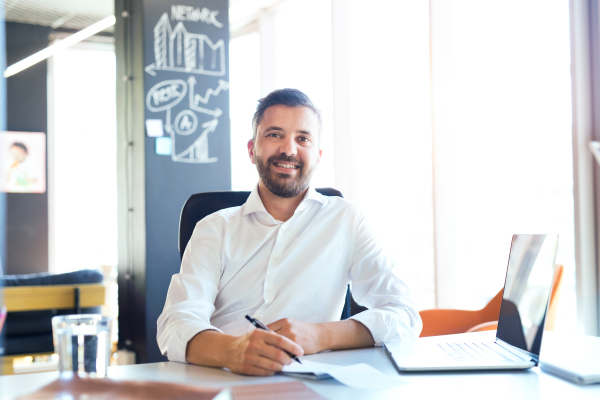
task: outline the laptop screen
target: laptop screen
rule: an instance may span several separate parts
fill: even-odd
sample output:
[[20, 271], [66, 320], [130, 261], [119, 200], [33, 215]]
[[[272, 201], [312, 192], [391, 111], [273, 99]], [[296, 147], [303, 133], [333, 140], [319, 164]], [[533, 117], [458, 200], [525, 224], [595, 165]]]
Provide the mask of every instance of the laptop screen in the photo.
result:
[[558, 241], [558, 235], [553, 234], [541, 235], [518, 234], [513, 236], [506, 277], [505, 285], [497, 329], [497, 338], [534, 356], [537, 360], [539, 356], [546, 315], [550, 297], [554, 272], [554, 264]]

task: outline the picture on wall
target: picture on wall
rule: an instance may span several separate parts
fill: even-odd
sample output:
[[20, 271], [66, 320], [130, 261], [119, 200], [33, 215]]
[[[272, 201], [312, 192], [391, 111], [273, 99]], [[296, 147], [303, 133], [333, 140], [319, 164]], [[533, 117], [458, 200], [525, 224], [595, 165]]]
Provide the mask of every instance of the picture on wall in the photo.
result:
[[44, 193], [46, 190], [46, 137], [45, 133], [35, 132], [0, 132], [0, 191], [10, 193]]

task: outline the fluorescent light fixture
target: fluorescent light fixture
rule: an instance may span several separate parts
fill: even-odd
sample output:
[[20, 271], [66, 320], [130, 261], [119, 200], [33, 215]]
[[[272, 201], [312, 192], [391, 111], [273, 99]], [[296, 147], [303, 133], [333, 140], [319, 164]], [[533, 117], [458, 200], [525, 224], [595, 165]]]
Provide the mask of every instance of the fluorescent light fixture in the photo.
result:
[[4, 77], [7, 78], [20, 72], [33, 65], [50, 57], [56, 53], [90, 37], [115, 24], [116, 20], [115, 16], [110, 16], [64, 39], [8, 67], [4, 72]]

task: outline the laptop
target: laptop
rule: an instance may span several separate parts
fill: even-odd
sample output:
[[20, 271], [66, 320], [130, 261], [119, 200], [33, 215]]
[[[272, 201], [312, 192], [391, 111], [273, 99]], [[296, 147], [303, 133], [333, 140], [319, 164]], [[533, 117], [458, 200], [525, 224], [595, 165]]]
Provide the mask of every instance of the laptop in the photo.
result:
[[436, 342], [428, 340], [418, 340], [410, 342], [396, 342], [384, 343], [386, 349], [399, 371], [483, 370], [492, 369], [527, 369], [538, 365], [542, 337], [551, 293], [558, 240], [558, 234], [519, 234], [513, 236], [511, 246], [500, 313], [498, 320], [496, 339], [485, 342], [462, 341], [457, 336]]

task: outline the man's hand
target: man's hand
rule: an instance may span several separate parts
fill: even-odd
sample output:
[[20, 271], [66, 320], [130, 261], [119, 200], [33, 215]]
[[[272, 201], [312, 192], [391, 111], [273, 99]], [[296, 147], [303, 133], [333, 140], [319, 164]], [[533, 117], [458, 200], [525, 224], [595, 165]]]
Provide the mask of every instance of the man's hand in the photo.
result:
[[304, 354], [312, 354], [326, 350], [335, 350], [367, 347], [375, 345], [370, 331], [359, 322], [351, 319], [341, 321], [317, 323], [310, 323], [298, 321], [288, 318], [284, 318], [267, 325], [268, 328], [278, 334], [286, 337], [298, 344], [304, 349]]
[[304, 351], [304, 354], [312, 354], [317, 353], [326, 349], [322, 341], [321, 330], [319, 324], [302, 322], [300, 321], [288, 318], [284, 318], [267, 325], [270, 330], [289, 339], [302, 347]]
[[201, 332], [188, 342], [186, 357], [188, 362], [201, 365], [228, 368], [232, 371], [240, 374], [268, 376], [282, 370], [284, 366], [291, 363], [291, 359], [283, 350], [301, 357], [304, 353], [300, 346], [287, 338], [272, 332], [254, 330], [244, 335], [237, 337], [213, 331], [205, 331]]

